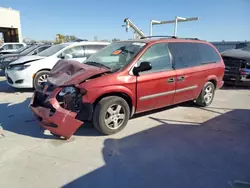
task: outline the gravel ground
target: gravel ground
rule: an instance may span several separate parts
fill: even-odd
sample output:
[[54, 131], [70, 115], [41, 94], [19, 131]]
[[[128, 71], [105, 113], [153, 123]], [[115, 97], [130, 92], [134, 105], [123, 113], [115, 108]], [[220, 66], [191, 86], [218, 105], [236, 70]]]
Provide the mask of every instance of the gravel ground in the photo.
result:
[[5, 83], [5, 78], [0, 77], [0, 121], [2, 129], [0, 129], [0, 188], [17, 187], [37, 187], [41, 188], [60, 187], [144, 187], [171, 187], [203, 188], [228, 187], [228, 182], [235, 180], [250, 181], [250, 89], [243, 87], [228, 87], [217, 91], [214, 101], [210, 107], [201, 108], [188, 104], [182, 104], [134, 117], [123, 131], [111, 136], [103, 136], [98, 133], [89, 125], [80, 128], [70, 140], [59, 140], [52, 136], [45, 136], [34, 119], [28, 107], [29, 101], [33, 90], [14, 90]]

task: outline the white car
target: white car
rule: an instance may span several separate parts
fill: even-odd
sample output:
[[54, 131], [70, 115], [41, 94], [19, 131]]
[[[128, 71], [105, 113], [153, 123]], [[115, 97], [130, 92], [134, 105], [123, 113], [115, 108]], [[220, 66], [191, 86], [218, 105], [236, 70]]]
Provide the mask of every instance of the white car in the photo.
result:
[[0, 45], [0, 54], [5, 54], [12, 53], [17, 51], [21, 48], [25, 47], [27, 45], [24, 43], [2, 43], [4, 44]]
[[48, 76], [50, 71], [57, 62], [61, 59], [71, 59], [76, 60], [80, 62], [83, 62], [91, 55], [109, 44], [108, 42], [91, 42], [86, 41], [82, 42], [64, 43], [55, 45], [43, 51], [37, 55], [31, 56], [26, 56], [22, 57], [15, 61], [9, 64], [5, 72], [7, 83], [13, 87], [18, 88], [32, 88], [39, 89], [42, 83], [47, 81]]

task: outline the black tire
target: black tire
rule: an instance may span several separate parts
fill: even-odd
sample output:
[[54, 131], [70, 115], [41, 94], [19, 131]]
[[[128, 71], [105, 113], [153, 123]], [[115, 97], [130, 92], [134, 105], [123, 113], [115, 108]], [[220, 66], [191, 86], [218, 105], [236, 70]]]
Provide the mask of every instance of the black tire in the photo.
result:
[[36, 90], [41, 90], [40, 80], [39, 79], [43, 77], [41, 76], [48, 76], [50, 72], [51, 71], [48, 71], [44, 70], [46, 71], [41, 71], [36, 74], [34, 78], [33, 85]]
[[[211, 82], [207, 82], [204, 86], [199, 96], [196, 100], [196, 104], [198, 104], [198, 105], [203, 107], [208, 106], [212, 103], [215, 93], [215, 85]], [[206, 93], [206, 89], [210, 88], [209, 87], [212, 89], [211, 93], [212, 95], [210, 100], [208, 102], [205, 98], [207, 97], [205, 97]]]
[[[110, 97], [106, 97], [100, 100], [96, 105], [93, 116], [93, 124], [96, 129], [100, 132], [106, 135], [108, 135], [116, 133], [120, 131], [126, 127], [124, 126], [126, 126], [130, 116], [130, 109], [128, 104], [123, 98], [115, 96], [108, 96]], [[112, 108], [114, 106], [121, 106], [121, 108], [120, 112], [123, 113], [124, 113], [124, 118], [119, 124], [119, 120], [117, 120], [118, 122], [119, 127], [115, 128], [111, 128], [112, 124], [112, 121], [110, 126], [105, 124], [105, 117], [107, 120], [107, 115], [109, 115], [108, 109]]]

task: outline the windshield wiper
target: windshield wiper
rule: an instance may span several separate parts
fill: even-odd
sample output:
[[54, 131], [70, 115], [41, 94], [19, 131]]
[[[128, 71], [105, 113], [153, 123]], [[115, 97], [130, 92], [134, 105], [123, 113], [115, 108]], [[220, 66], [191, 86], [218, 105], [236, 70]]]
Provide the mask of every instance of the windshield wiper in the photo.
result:
[[92, 61], [89, 61], [84, 64], [86, 64], [95, 66], [100, 67], [104, 67], [108, 69], [112, 69], [111, 68], [101, 63], [96, 62]]

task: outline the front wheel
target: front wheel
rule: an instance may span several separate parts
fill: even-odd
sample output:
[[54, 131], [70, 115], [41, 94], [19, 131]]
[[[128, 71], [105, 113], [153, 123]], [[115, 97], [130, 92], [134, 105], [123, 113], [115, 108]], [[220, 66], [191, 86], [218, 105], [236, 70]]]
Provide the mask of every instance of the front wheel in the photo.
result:
[[42, 88], [42, 84], [45, 82], [47, 82], [47, 78], [48, 78], [50, 72], [45, 70], [46, 71], [41, 71], [36, 74], [34, 78], [34, 84], [33, 84], [35, 89], [38, 90], [40, 90]]
[[93, 123], [95, 128], [100, 132], [104, 134], [108, 135], [116, 133], [120, 131], [126, 126], [130, 116], [130, 109], [128, 104], [123, 98], [115, 96], [109, 96], [111, 97], [106, 97], [100, 100], [96, 106], [94, 111], [93, 118]]
[[213, 83], [211, 82], [207, 82], [204, 86], [199, 96], [196, 100], [196, 104], [198, 104], [198, 105], [203, 107], [208, 106], [212, 103], [214, 97], [215, 91], [215, 87]]

